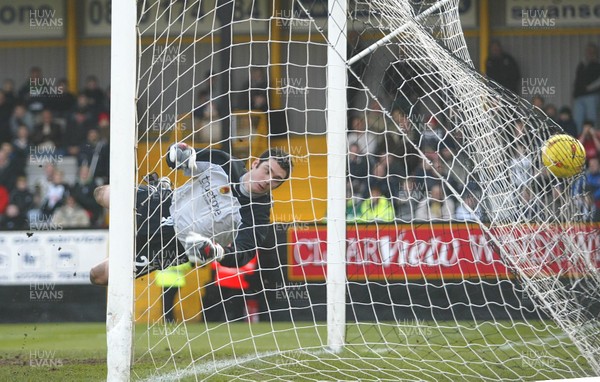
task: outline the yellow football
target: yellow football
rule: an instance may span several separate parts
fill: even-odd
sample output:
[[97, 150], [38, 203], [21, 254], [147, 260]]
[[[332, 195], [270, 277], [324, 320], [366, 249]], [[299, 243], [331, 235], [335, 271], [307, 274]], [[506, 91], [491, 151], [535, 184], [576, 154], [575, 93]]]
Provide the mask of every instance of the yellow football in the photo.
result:
[[551, 137], [546, 141], [542, 148], [542, 161], [551, 173], [560, 178], [567, 178], [572, 177], [582, 172], [585, 164], [586, 157], [586, 153], [584, 148], [580, 141], [569, 135], [563, 134], [559, 134]]

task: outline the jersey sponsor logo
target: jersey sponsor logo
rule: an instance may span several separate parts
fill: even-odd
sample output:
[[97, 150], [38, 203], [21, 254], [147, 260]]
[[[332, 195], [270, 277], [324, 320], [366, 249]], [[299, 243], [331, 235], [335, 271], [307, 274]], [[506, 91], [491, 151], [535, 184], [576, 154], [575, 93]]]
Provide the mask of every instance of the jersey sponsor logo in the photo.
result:
[[204, 191], [204, 195], [203, 196], [207, 204], [211, 206], [211, 210], [214, 216], [218, 216], [222, 214], [221, 208], [219, 202], [217, 198], [217, 194], [211, 188], [210, 179], [208, 174], [200, 179], [200, 184]]

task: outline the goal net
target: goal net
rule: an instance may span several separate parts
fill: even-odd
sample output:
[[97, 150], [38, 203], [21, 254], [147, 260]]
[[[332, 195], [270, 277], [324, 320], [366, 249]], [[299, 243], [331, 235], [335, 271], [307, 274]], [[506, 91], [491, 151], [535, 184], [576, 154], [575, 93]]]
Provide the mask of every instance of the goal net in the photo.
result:
[[[557, 179], [541, 164], [541, 146], [561, 129], [538, 109], [474, 71], [460, 25], [457, 0], [301, 1], [169, 1], [137, 1], [137, 148], [136, 181], [147, 193], [137, 193], [137, 253], [144, 251], [159, 268], [135, 279], [133, 378], [152, 380], [535, 380], [600, 375], [600, 243], [597, 226], [591, 222], [592, 202], [581, 176]], [[251, 214], [265, 209], [242, 203], [242, 227], [248, 226], [257, 246], [254, 260], [229, 269], [214, 262], [190, 267], [180, 242], [184, 239], [175, 221], [174, 233], [152, 228], [152, 220], [173, 221], [174, 198], [184, 198], [182, 189], [199, 198], [248, 187], [231, 162], [219, 163], [219, 149], [242, 161], [250, 169], [259, 166], [261, 152], [277, 148], [291, 154], [293, 165], [290, 179], [271, 192], [273, 203], [268, 224]], [[206, 183], [167, 166], [170, 145], [179, 141], [203, 151], [201, 157], [223, 167], [233, 190], [217, 188], [214, 172], [208, 173]], [[193, 199], [183, 208], [191, 218], [222, 232], [210, 214], [195, 213]], [[343, 144], [343, 156], [330, 149], [336, 145]], [[225, 234], [241, 236], [233, 226]], [[160, 195], [158, 204], [151, 203], [152, 195]], [[343, 280], [342, 288], [336, 288], [334, 280]], [[250, 196], [251, 204], [265, 202]]]

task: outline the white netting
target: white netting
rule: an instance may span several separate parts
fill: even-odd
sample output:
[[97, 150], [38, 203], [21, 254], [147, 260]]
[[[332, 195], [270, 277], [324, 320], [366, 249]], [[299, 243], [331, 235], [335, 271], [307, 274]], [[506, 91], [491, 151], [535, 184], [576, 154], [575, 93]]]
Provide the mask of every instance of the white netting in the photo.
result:
[[[291, 179], [274, 192], [270, 222], [254, 221], [258, 257], [243, 268], [182, 267], [153, 272], [136, 280], [136, 334], [134, 372], [137, 377], [161, 380], [454, 380], [460, 379], [513, 380], [586, 376], [600, 373], [600, 283], [597, 227], [589, 222], [587, 199], [581, 177], [563, 180], [551, 176], [540, 162], [540, 149], [545, 140], [560, 130], [551, 120], [524, 101], [474, 72], [459, 22], [458, 1], [352, 1], [348, 6], [348, 29], [348, 186], [339, 198], [346, 198], [348, 219], [347, 233], [346, 344], [339, 354], [327, 349], [326, 242], [326, 130], [327, 42], [324, 30], [330, 22], [325, 1], [177, 1], [139, 0], [138, 127], [138, 181], [151, 172], [170, 178], [174, 188], [203, 186], [165, 163], [171, 143], [183, 141], [194, 147], [226, 150], [250, 168], [264, 149], [281, 147], [295, 159]], [[165, 245], [157, 262], [162, 266], [181, 263], [183, 250], [166, 231], [153, 235], [147, 225], [141, 224], [149, 245]], [[233, 187], [244, 185], [234, 165], [222, 163]], [[144, 214], [166, 219], [170, 213], [157, 207]], [[198, 219], [215, 226], [210, 217], [198, 213]], [[221, 156], [209, 154], [202, 157], [215, 161]], [[218, 186], [213, 192], [227, 194], [228, 190]]]

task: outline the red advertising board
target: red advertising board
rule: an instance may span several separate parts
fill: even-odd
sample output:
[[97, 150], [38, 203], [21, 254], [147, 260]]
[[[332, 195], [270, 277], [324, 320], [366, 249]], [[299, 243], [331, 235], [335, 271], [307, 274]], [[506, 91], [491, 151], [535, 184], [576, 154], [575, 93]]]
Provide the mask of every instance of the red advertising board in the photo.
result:
[[[399, 225], [348, 225], [347, 230], [346, 260], [348, 280], [401, 280], [499, 278], [512, 277], [512, 272], [507, 267], [492, 242], [479, 226], [462, 223], [447, 224]], [[562, 241], [560, 231], [523, 233], [523, 229], [503, 232], [496, 232], [494, 236], [501, 242], [509, 241], [510, 262], [516, 262], [531, 276], [567, 270], [572, 274], [585, 269], [590, 264], [600, 268], [600, 238], [594, 225], [578, 229], [578, 234], [569, 233], [584, 255], [576, 260], [581, 264], [574, 264]], [[321, 281], [325, 279], [326, 269], [326, 226], [314, 228], [292, 229], [288, 232], [288, 278], [294, 281], [306, 280]]]

